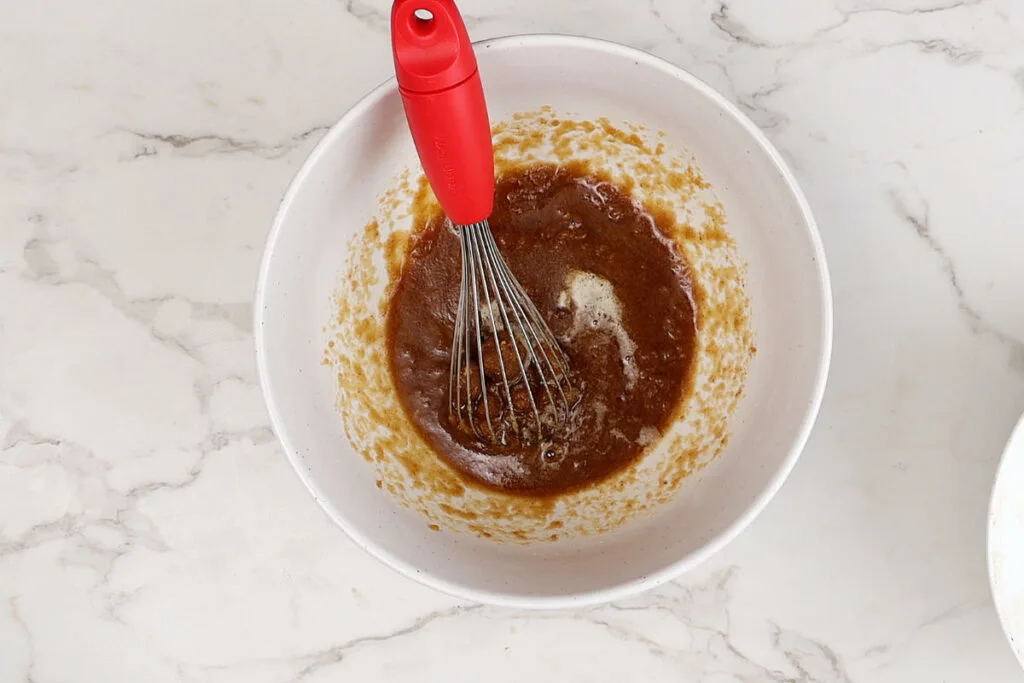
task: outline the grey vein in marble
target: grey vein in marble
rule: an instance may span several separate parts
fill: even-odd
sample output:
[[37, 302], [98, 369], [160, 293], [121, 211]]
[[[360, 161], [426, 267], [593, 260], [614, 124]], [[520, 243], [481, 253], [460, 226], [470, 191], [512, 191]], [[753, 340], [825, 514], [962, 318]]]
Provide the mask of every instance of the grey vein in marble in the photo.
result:
[[242, 152], [255, 154], [270, 159], [280, 158], [307, 140], [326, 131], [330, 126], [318, 125], [297, 133], [283, 142], [269, 143], [251, 139], [244, 139], [218, 134], [189, 135], [173, 133], [156, 133], [125, 129], [118, 131], [129, 134], [143, 141], [142, 147], [131, 156], [130, 161], [158, 154], [161, 148], [165, 147], [188, 156], [202, 156], [208, 154], [226, 154]]
[[898, 217], [911, 227], [924, 244], [939, 260], [950, 286], [956, 295], [957, 306], [964, 315], [973, 331], [990, 337], [1002, 344], [1010, 351], [1012, 368], [1024, 370], [1024, 342], [1004, 332], [988, 322], [971, 304], [961, 284], [952, 258], [933, 235], [930, 223], [930, 212], [928, 202], [923, 199], [919, 200], [922, 208], [918, 211], [911, 210], [903, 196], [895, 191], [890, 191], [889, 198], [892, 206]]

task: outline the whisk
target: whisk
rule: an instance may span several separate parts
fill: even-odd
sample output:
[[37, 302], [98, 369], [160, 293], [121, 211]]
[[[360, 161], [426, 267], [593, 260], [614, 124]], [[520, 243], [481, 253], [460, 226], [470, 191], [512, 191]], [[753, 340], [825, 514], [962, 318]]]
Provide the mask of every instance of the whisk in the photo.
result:
[[458, 10], [452, 0], [396, 0], [392, 6], [391, 31], [396, 74], [409, 127], [428, 181], [445, 212], [460, 231], [462, 278], [452, 346], [449, 379], [449, 414], [464, 431], [497, 445], [543, 442], [565, 427], [574, 399], [568, 359], [535, 305], [506, 265], [493, 236], [487, 219], [492, 212], [495, 181], [493, 151], [486, 103], [472, 45]]
[[[509, 270], [496, 245], [488, 223], [484, 221], [460, 226], [462, 249], [462, 280], [451, 355], [449, 378], [449, 413], [477, 436], [487, 436], [493, 441], [507, 446], [512, 438], [529, 443], [549, 437], [566, 422], [570, 408], [569, 363], [564, 353], [533, 303]], [[523, 420], [524, 412], [533, 420]]]

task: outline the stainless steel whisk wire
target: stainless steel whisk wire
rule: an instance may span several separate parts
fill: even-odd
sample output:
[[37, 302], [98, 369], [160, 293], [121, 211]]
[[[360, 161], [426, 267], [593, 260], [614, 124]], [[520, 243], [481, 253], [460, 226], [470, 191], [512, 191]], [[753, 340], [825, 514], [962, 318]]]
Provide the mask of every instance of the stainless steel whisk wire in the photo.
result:
[[[484, 328], [489, 326], [495, 347], [502, 385], [501, 392], [513, 431], [522, 439], [524, 434], [513, 398], [513, 386], [523, 385], [536, 424], [538, 437], [543, 433], [543, 420], [529, 377], [529, 368], [533, 368], [552, 408], [560, 407], [563, 420], [567, 418], [570, 405], [566, 394], [569, 364], [567, 358], [534, 304], [508, 268], [498, 249], [488, 222], [484, 221], [459, 226], [462, 266], [462, 278], [451, 353], [449, 383], [449, 408], [452, 415], [467, 424], [477, 437], [484, 437], [474, 415], [474, 371], [478, 380], [479, 401], [483, 403], [484, 419], [489, 436], [496, 442], [507, 443], [505, 434], [496, 432], [492, 415], [484, 357]], [[513, 362], [502, 350], [501, 330], [506, 334], [519, 373], [512, 378], [506, 364]], [[476, 363], [472, 358], [475, 347]]]

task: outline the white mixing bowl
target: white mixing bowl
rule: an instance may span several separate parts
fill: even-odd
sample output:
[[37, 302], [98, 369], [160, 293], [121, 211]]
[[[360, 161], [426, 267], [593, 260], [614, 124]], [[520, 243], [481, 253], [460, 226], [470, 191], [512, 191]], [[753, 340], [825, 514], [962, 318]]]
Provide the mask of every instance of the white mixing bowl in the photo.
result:
[[988, 517], [988, 567], [991, 590], [1002, 627], [1019, 662], [1024, 666], [1024, 501], [1019, 493], [1024, 489], [1024, 416], [1022, 416], [1008, 442], [1001, 459], [992, 492]]
[[415, 164], [415, 155], [393, 79], [366, 96], [331, 129], [300, 170], [284, 198], [267, 243], [255, 304], [255, 332], [260, 376], [273, 426], [296, 472], [326, 513], [358, 544], [393, 568], [432, 587], [472, 600], [528, 607], [574, 606], [622, 598], [676, 577], [718, 551], [754, 518], [784, 483], [808, 437], [824, 391], [831, 346], [832, 318], [830, 286], [824, 254], [809, 207], [782, 159], [759, 130], [731, 104], [695, 77], [648, 54], [607, 42], [564, 36], [516, 36], [479, 44], [476, 51], [493, 121], [548, 105], [557, 110], [642, 124], [690, 150], [726, 210], [729, 231], [748, 265], [747, 287], [758, 351], [750, 366], [744, 398], [730, 423], [731, 441], [715, 461], [684, 481], [678, 496], [643, 519], [589, 539], [518, 545], [430, 529], [419, 512], [408, 510], [375, 485], [378, 473], [352, 449], [335, 406], [335, 379], [322, 365], [325, 323], [352, 240], [377, 210], [377, 199], [400, 168]]

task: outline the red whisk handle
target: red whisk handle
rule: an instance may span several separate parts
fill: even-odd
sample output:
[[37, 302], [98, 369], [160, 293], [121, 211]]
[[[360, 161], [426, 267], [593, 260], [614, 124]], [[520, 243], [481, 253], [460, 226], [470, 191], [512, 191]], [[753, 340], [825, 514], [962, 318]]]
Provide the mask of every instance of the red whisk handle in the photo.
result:
[[460, 14], [452, 0], [396, 0], [393, 5], [391, 19], [392, 44], [397, 78], [408, 122], [419, 158], [434, 192], [448, 216], [457, 224], [467, 224], [485, 220], [493, 208], [494, 180], [493, 150], [486, 104], [473, 49]]

